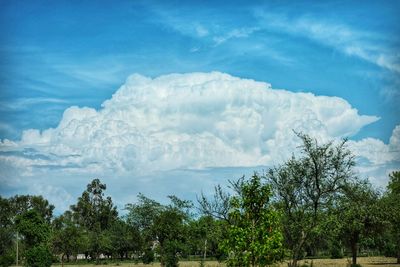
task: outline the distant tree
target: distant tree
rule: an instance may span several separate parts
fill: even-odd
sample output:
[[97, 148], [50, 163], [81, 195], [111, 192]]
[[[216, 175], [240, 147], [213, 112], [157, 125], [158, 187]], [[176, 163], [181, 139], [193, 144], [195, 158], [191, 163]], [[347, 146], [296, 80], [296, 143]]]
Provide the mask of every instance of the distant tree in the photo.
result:
[[152, 250], [153, 246], [153, 242], [157, 240], [156, 234], [153, 230], [154, 220], [159, 216], [161, 212], [164, 208], [164, 206], [154, 200], [150, 199], [146, 197], [142, 194], [138, 194], [138, 199], [137, 203], [131, 204], [127, 204], [125, 208], [128, 210], [128, 214], [126, 216], [126, 220], [128, 224], [133, 231], [137, 230], [139, 234], [134, 242], [140, 246], [139, 250], [147, 255], [144, 259], [145, 263], [149, 263], [150, 259], [154, 259], [154, 254]]
[[15, 259], [14, 252], [14, 231], [15, 231], [13, 222], [12, 218], [14, 217], [14, 213], [9, 200], [0, 196], [0, 266], [9, 266], [13, 263]]
[[111, 197], [105, 197], [104, 192], [106, 189], [106, 185], [102, 183], [99, 179], [95, 179], [87, 185], [87, 188], [78, 199], [77, 204], [71, 206], [72, 214], [74, 221], [79, 225], [86, 230], [87, 234], [84, 236], [89, 239], [82, 239], [88, 246], [88, 250], [86, 254], [91, 254], [91, 258], [98, 260], [101, 253], [106, 254], [111, 254], [111, 243], [109, 234], [107, 231], [118, 218], [118, 212], [112, 201]]
[[66, 211], [64, 214], [54, 219], [52, 223], [53, 228], [53, 232], [51, 240], [53, 250], [56, 254], [60, 254], [61, 256], [60, 258], [62, 266], [64, 266], [64, 258], [66, 257], [68, 262], [70, 256], [75, 256], [83, 249], [80, 242], [81, 238], [82, 232], [77, 225], [73, 222], [72, 215], [70, 211]]
[[27, 247], [27, 249], [25, 253], [26, 257], [26, 261], [28, 266], [36, 267], [50, 267], [52, 262], [52, 255], [50, 251], [47, 243], [50, 237], [50, 227], [48, 223], [43, 219], [37, 210], [31, 209], [17, 216], [16, 221], [16, 225], [18, 230], [24, 238], [24, 241]]
[[106, 189], [106, 185], [101, 183], [100, 179], [94, 179], [91, 183], [87, 185], [87, 188], [78, 199], [77, 204], [71, 206], [71, 209], [73, 212], [74, 219], [82, 226], [86, 227], [88, 230], [92, 230], [100, 228], [100, 230], [104, 230], [108, 228], [114, 220], [116, 220], [118, 213], [116, 208], [113, 204], [111, 197], [104, 197], [104, 192]]
[[390, 222], [390, 230], [394, 245], [394, 250], [396, 250], [397, 263], [400, 264], [400, 171], [393, 171], [389, 176], [389, 181], [386, 194], [383, 199], [384, 203], [384, 208], [387, 213], [386, 219]]
[[205, 215], [200, 217], [196, 220], [190, 220], [188, 227], [188, 233], [187, 244], [190, 250], [190, 254], [198, 255], [204, 258], [208, 256], [216, 257], [219, 261], [223, 257], [224, 253], [219, 247], [219, 245], [223, 240], [226, 236], [226, 231], [228, 224], [223, 220], [216, 219], [210, 216]]
[[202, 193], [197, 199], [199, 205], [199, 209], [202, 214], [213, 217], [217, 219], [222, 220], [229, 222], [229, 218], [228, 214], [231, 207], [231, 198], [230, 194], [224, 191], [220, 185], [214, 186], [214, 194], [212, 198], [208, 198]]
[[281, 166], [271, 169], [268, 173], [268, 178], [273, 188], [276, 198], [278, 206], [283, 213], [282, 220], [286, 245], [291, 252], [292, 259], [289, 265], [293, 267], [297, 266], [298, 260], [303, 256], [304, 246], [311, 237], [321, 221], [321, 210], [331, 203], [335, 195], [339, 193], [341, 189], [353, 176], [354, 157], [346, 146], [346, 140], [336, 144], [332, 142], [321, 144], [307, 135], [299, 133], [297, 134], [302, 141], [301, 152], [300, 157], [291, 156], [293, 157]]
[[164, 207], [157, 217], [155, 218], [152, 230], [157, 237], [158, 245], [157, 250], [160, 255], [160, 260], [161, 266], [170, 267], [178, 266], [178, 256], [184, 253], [187, 248], [186, 243], [188, 222], [190, 218], [190, 210], [193, 204], [189, 201], [182, 200], [174, 196], [169, 196], [171, 203], [170, 205]]
[[231, 209], [228, 215], [232, 224], [228, 227], [227, 239], [223, 241], [222, 246], [225, 251], [229, 254], [228, 261], [228, 266], [266, 266], [282, 259], [284, 255], [283, 240], [279, 218], [279, 214], [270, 203], [271, 191], [270, 186], [262, 183], [260, 178], [256, 173], [248, 180], [242, 178], [232, 184], [237, 194], [231, 198]]
[[144, 254], [143, 261], [148, 263], [153, 257], [153, 247], [160, 256], [161, 265], [169, 267], [177, 266], [178, 262], [178, 255], [184, 253], [187, 247], [184, 243], [187, 236], [186, 232], [190, 216], [190, 210], [192, 206], [191, 202], [182, 200], [175, 196], [169, 196], [172, 204], [164, 206], [153, 200], [146, 197], [142, 194], [138, 194], [138, 203], [125, 205], [128, 212], [127, 219], [128, 224], [139, 230], [143, 239], [143, 245], [141, 250]]
[[49, 224], [53, 215], [54, 205], [51, 204], [45, 199], [41, 196], [23, 195], [17, 195], [9, 199], [13, 211], [15, 215], [19, 215], [31, 209], [36, 210], [41, 217]]
[[117, 219], [111, 226], [108, 230], [109, 235], [111, 243], [112, 251], [113, 256], [119, 257], [120, 259], [127, 258], [129, 253], [133, 251], [136, 255], [141, 248], [141, 239], [139, 231], [134, 226], [130, 226], [127, 222], [121, 219]]
[[347, 246], [348, 245], [351, 250], [352, 256], [352, 265], [356, 267], [357, 261], [357, 253], [359, 249], [358, 246], [360, 242], [377, 233], [382, 229], [383, 223], [383, 219], [380, 213], [378, 204], [379, 202], [379, 194], [374, 190], [372, 188], [370, 183], [366, 181], [355, 181], [351, 183], [348, 183], [344, 189], [344, 194], [340, 197], [337, 210], [338, 224], [342, 238]]

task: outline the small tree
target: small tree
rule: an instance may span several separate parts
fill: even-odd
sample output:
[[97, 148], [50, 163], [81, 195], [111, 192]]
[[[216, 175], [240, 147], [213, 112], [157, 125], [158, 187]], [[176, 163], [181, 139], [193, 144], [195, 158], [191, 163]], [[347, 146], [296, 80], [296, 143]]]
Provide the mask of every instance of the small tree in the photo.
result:
[[338, 223], [341, 235], [346, 245], [350, 248], [352, 255], [352, 265], [357, 266], [357, 258], [358, 246], [361, 241], [369, 236], [374, 236], [372, 235], [380, 230], [383, 222], [382, 217], [379, 213], [378, 206], [379, 194], [373, 190], [370, 184], [366, 181], [356, 181], [347, 185], [344, 189], [344, 195], [339, 198], [337, 210]]
[[282, 221], [286, 243], [292, 254], [292, 260], [289, 265], [295, 267], [298, 261], [302, 256], [305, 244], [308, 242], [321, 221], [322, 210], [326, 208], [340, 191], [347, 181], [352, 179], [353, 174], [352, 169], [354, 165], [354, 158], [350, 151], [346, 148], [346, 139], [336, 145], [332, 141], [322, 145], [307, 135], [299, 133], [297, 134], [302, 141], [301, 152], [301, 157], [293, 157], [281, 166], [271, 169], [268, 174], [269, 181], [271, 182], [277, 198], [277, 205], [283, 213]]
[[236, 182], [231, 184], [238, 195], [232, 197], [231, 202], [231, 210], [229, 213], [231, 224], [228, 229], [227, 238], [222, 242], [222, 247], [229, 256], [228, 261], [228, 266], [264, 266], [273, 263], [282, 259], [284, 255], [283, 242], [283, 237], [280, 226], [278, 213], [270, 204], [271, 190], [270, 186], [261, 183], [261, 178], [256, 173], [247, 181], [243, 177]]

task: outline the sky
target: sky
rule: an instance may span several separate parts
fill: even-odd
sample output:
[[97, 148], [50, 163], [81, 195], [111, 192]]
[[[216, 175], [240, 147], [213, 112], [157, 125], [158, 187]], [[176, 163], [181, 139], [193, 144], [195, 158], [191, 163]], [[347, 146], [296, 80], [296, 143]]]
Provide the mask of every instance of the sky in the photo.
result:
[[386, 187], [389, 172], [400, 169], [400, 30], [400, 1], [250, 1], [162, 1], [66, 1], [12, 1], [0, 0], [0, 194], [7, 197], [17, 194], [41, 194], [56, 206], [56, 212], [60, 213], [73, 204], [92, 178], [99, 178], [108, 186], [107, 191], [121, 210], [126, 203], [134, 202], [139, 191], [163, 203], [170, 194], [193, 200], [202, 192], [209, 196], [216, 184], [226, 185], [227, 181], [281, 164], [298, 150], [299, 142], [293, 130], [310, 134], [320, 142], [349, 138], [348, 145], [356, 157], [358, 176], [368, 178], [377, 189]]

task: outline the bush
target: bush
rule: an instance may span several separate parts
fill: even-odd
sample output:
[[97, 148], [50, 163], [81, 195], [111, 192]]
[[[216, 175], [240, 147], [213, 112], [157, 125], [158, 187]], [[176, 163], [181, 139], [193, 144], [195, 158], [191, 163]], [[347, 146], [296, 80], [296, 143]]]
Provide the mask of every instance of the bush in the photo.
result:
[[15, 263], [15, 254], [13, 252], [9, 251], [0, 256], [0, 266], [3, 267], [7, 267]]
[[159, 260], [167, 267], [177, 267], [178, 265], [179, 259], [178, 255], [179, 255], [178, 251], [180, 251], [180, 245], [179, 241], [173, 240], [168, 240], [164, 242], [162, 249], [160, 252], [161, 259]]
[[330, 249], [331, 259], [338, 259], [343, 258], [343, 254], [342, 249], [339, 243], [335, 242]]
[[33, 247], [26, 251], [26, 260], [27, 266], [32, 267], [50, 267], [52, 263], [52, 254], [47, 246], [43, 245], [39, 245]]
[[149, 264], [153, 262], [154, 260], [155, 259], [153, 250], [151, 248], [147, 248], [144, 252], [143, 256], [142, 257], [142, 262], [145, 264]]

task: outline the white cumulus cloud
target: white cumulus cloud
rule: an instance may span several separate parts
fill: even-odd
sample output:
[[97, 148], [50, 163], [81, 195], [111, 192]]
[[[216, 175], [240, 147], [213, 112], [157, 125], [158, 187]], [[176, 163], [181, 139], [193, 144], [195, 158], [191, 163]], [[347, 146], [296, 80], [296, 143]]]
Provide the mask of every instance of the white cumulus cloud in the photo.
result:
[[[364, 126], [379, 120], [376, 116], [362, 115], [345, 100], [337, 97], [317, 96], [310, 93], [296, 93], [284, 90], [273, 89], [268, 83], [234, 77], [222, 72], [204, 73], [172, 74], [158, 77], [154, 79], [136, 74], [130, 76], [111, 98], [105, 101], [99, 110], [87, 107], [71, 107], [66, 109], [57, 127], [41, 131], [34, 129], [24, 131], [20, 141], [2, 140], [0, 150], [0, 165], [2, 169], [19, 177], [45, 175], [46, 170], [74, 173], [96, 174], [107, 172], [123, 175], [147, 175], [152, 172], [168, 171], [180, 169], [201, 169], [213, 167], [238, 167], [269, 166], [280, 163], [288, 158], [300, 143], [293, 130], [308, 133], [322, 141], [353, 136]], [[373, 168], [387, 171], [387, 165], [399, 167], [399, 140], [400, 126], [396, 126], [388, 145], [377, 139], [369, 138], [349, 143], [354, 152], [364, 160], [363, 168]], [[2, 182], [10, 178], [3, 175]]]

